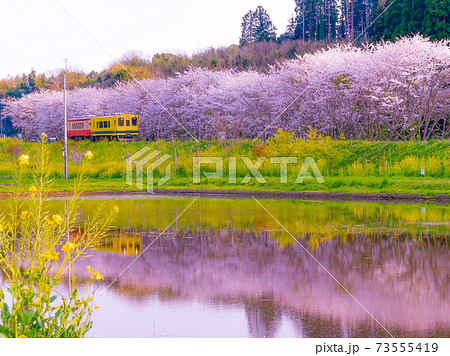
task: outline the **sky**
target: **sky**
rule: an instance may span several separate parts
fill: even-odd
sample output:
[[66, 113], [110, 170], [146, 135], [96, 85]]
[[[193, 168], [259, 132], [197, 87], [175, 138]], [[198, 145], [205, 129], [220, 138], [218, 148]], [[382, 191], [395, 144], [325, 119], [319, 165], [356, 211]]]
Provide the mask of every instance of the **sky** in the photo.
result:
[[238, 44], [240, 35], [242, 18], [248, 10], [255, 10], [258, 5], [262, 5], [271, 17], [279, 35], [284, 32], [289, 18], [294, 12], [295, 4], [294, 0], [190, 0], [19, 0], [3, 2], [0, 14], [0, 21], [3, 30], [0, 36], [0, 78], [28, 73], [33, 69], [38, 73], [50, 73], [64, 66], [64, 58], [68, 58], [69, 67], [87, 72], [94, 70], [98, 71], [108, 66], [128, 51], [138, 51], [151, 58], [154, 54], [164, 52], [190, 55], [208, 47], [217, 47]]

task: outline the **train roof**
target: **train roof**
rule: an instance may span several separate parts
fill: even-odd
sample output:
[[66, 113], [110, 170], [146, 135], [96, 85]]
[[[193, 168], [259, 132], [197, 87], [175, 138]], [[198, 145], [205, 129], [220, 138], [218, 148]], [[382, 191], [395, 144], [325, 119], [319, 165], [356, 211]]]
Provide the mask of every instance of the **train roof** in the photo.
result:
[[110, 115], [97, 116], [93, 115], [91, 115], [82, 117], [72, 118], [68, 118], [68, 121], [85, 121], [89, 120], [93, 118], [103, 118], [119, 116], [126, 115], [139, 116], [136, 114], [116, 113], [114, 114]]
[[87, 116], [89, 117], [85, 117], [71, 118], [66, 119], [69, 121], [83, 121], [90, 120], [92, 116]]

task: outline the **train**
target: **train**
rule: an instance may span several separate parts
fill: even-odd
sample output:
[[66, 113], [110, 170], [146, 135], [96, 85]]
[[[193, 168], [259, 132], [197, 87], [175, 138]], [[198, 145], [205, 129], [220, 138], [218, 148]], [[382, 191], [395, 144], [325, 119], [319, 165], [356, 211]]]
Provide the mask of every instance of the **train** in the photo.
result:
[[75, 140], [82, 140], [89, 139], [93, 141], [104, 140], [127, 140], [132, 139], [139, 135], [139, 117], [135, 114], [116, 114], [118, 115], [104, 116], [93, 116], [68, 119], [67, 126], [68, 124], [67, 130], [68, 138]]

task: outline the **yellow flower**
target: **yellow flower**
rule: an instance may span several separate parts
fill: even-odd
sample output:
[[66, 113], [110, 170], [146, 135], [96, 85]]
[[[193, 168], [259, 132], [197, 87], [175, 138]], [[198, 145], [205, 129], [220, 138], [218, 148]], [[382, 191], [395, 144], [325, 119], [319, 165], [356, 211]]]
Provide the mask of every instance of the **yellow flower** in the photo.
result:
[[0, 232], [1, 234], [4, 230], [3, 231], [3, 227], [0, 223]]
[[22, 219], [26, 219], [28, 215], [28, 211], [22, 211], [21, 213], [21, 217]]
[[23, 335], [18, 336], [18, 338], [28, 338], [28, 337], [22, 334]]
[[41, 133], [41, 137], [43, 141], [48, 137], [45, 133]]
[[104, 276], [102, 275], [97, 271], [93, 273], [92, 274], [93, 278], [95, 275], [95, 279], [98, 280], [104, 280]]
[[73, 251], [76, 247], [77, 246], [73, 243], [69, 241], [67, 241], [63, 246], [61, 249], [61, 251], [65, 252], [69, 252], [69, 253]]
[[31, 185], [29, 189], [30, 192], [35, 193], [37, 192], [37, 189], [35, 185]]
[[84, 156], [89, 159], [92, 159], [93, 158], [93, 154], [89, 149], [85, 154]]
[[91, 266], [86, 266], [87, 269], [89, 273], [93, 273], [93, 270]]
[[118, 206], [114, 206], [113, 208], [113, 212], [117, 214], [119, 211], [119, 210]]
[[50, 252], [46, 252], [40, 255], [43, 259], [58, 261], [59, 259], [59, 254], [56, 252], [52, 252], [48, 251]]
[[22, 154], [18, 159], [19, 165], [29, 165], [29, 156], [24, 154]]
[[35, 306], [39, 305], [41, 303], [41, 299], [39, 298], [38, 298], [31, 303], [31, 304]]
[[96, 310], [97, 309], [100, 309], [100, 306], [99, 305], [95, 305]]
[[52, 222], [57, 225], [59, 225], [62, 221], [62, 219], [60, 215], [56, 214], [52, 216]]

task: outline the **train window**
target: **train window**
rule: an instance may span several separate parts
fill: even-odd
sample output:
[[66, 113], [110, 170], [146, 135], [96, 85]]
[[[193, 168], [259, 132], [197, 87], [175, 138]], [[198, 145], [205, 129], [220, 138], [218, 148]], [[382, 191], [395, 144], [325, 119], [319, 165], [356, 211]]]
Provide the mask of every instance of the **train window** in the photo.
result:
[[124, 118], [118, 118], [118, 126], [124, 126]]
[[126, 120], [126, 126], [130, 126], [130, 120]]
[[99, 128], [103, 128], [103, 122], [99, 122]]
[[138, 118], [134, 117], [132, 119], [132, 126], [137, 126], [137, 119]]
[[104, 128], [109, 128], [110, 126], [110, 122], [109, 121], [105, 121], [104, 124]]

